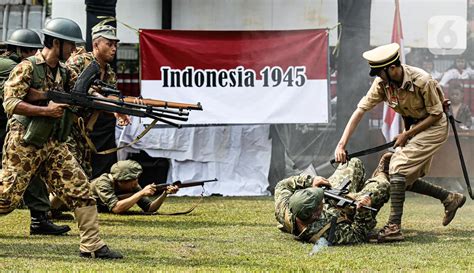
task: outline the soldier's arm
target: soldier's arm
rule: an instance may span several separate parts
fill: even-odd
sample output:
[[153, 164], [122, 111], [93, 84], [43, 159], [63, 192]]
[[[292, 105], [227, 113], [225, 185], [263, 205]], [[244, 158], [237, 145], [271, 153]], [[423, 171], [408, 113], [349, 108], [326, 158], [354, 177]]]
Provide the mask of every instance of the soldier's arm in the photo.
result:
[[15, 114], [30, 116], [36, 116], [61, 117], [63, 112], [63, 108], [68, 105], [52, 103], [45, 106], [36, 106], [24, 101], [30, 89], [29, 85], [31, 80], [33, 69], [32, 64], [28, 61], [23, 61], [13, 69], [10, 74], [9, 78], [5, 84], [4, 99], [3, 105], [8, 116]]

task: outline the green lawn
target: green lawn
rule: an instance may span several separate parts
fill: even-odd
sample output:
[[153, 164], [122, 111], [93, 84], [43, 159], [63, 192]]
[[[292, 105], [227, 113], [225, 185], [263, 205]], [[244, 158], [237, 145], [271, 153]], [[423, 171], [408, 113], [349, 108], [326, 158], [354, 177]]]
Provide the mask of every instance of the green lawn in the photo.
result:
[[[422, 271], [426, 272], [441, 271], [457, 272], [461, 271], [474, 272], [474, 202], [469, 200], [448, 227], [442, 227], [443, 206], [437, 201], [429, 198], [411, 196], [406, 200], [404, 220], [405, 242], [390, 244], [366, 244], [357, 246], [331, 247], [313, 256], [308, 256], [313, 246], [293, 240], [290, 235], [282, 233], [277, 229], [273, 214], [273, 199], [269, 197], [228, 198], [220, 197], [206, 197], [199, 207], [189, 215], [179, 216], [149, 216], [141, 215], [119, 216], [101, 213], [100, 220], [102, 236], [111, 248], [119, 250], [125, 255], [125, 259], [117, 261], [100, 261], [78, 258], [78, 230], [75, 222], [63, 222], [73, 227], [68, 236], [29, 236], [29, 214], [27, 210], [17, 210], [6, 216], [0, 217], [0, 270], [33, 271], [170, 271], [294, 271], [298, 270], [307, 271]], [[197, 198], [169, 198], [163, 206], [163, 211], [182, 210], [188, 208]], [[379, 227], [387, 220], [388, 209], [386, 205], [379, 215]]]

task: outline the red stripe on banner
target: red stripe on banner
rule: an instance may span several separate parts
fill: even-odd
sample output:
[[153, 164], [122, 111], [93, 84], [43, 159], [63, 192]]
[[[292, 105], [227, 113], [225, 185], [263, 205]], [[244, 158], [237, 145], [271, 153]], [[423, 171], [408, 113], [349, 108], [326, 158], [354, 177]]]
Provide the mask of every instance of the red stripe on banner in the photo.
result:
[[239, 66], [256, 71], [258, 79], [260, 79], [260, 71], [266, 66], [280, 66], [284, 71], [290, 66], [306, 66], [306, 74], [308, 79], [327, 79], [327, 61], [328, 39], [326, 30], [263, 31], [188, 31], [166, 30], [142, 30], [140, 32], [140, 51], [142, 80], [161, 80], [160, 66], [168, 66], [174, 69], [183, 69], [188, 66], [192, 66], [196, 69], [233, 69]]

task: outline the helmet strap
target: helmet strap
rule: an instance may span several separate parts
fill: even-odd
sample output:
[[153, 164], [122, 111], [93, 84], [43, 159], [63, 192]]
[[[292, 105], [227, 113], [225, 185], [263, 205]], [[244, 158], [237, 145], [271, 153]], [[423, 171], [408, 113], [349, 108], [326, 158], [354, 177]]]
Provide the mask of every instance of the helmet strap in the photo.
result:
[[65, 61], [64, 58], [63, 50], [64, 44], [64, 40], [60, 39], [59, 40], [60, 44], [59, 49], [60, 53], [59, 54], [59, 60], [61, 61]]

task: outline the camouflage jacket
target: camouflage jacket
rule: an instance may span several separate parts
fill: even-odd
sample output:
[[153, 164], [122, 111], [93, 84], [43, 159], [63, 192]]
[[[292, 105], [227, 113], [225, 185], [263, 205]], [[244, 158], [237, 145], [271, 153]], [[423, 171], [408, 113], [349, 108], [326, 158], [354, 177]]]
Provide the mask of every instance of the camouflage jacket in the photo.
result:
[[[4, 86], [4, 100], [3, 105], [6, 113], [11, 116], [18, 103], [22, 102], [24, 97], [27, 95], [32, 81], [34, 65], [27, 59], [25, 59], [12, 69], [9, 77]], [[51, 89], [56, 88], [60, 90], [65, 90], [72, 89], [72, 88], [78, 75], [74, 71], [67, 68], [63, 63], [59, 62], [58, 67], [55, 71], [48, 66], [40, 50], [35, 55], [36, 65], [44, 65], [46, 74], [42, 86], [38, 89], [45, 92]], [[63, 67], [69, 75], [69, 82], [65, 83], [60, 71], [59, 67]], [[68, 88], [64, 88], [66, 83], [70, 86]]]
[[[122, 192], [118, 191], [115, 187], [115, 183], [111, 174], [106, 173], [93, 180], [92, 180], [90, 184], [91, 192], [98, 205], [99, 209], [103, 210], [110, 211], [115, 207], [119, 200], [118, 195], [125, 194], [134, 193], [138, 192], [143, 189], [138, 185], [132, 192]], [[147, 211], [153, 201], [147, 197], [143, 197], [136, 203], [143, 211]]]
[[[92, 52], [85, 52], [81, 49], [77, 52], [72, 54], [70, 58], [66, 61], [66, 65], [73, 70], [79, 75], [92, 61], [96, 60]], [[101, 78], [101, 80], [110, 85], [116, 87], [117, 82], [115, 73], [110, 65], [111, 64], [106, 64], [105, 72]]]
[[[279, 182], [275, 189], [275, 214], [276, 218], [279, 223], [278, 227], [281, 230], [295, 235], [298, 240], [310, 242], [313, 236], [317, 234], [330, 223], [334, 217], [342, 221], [337, 223], [332, 244], [350, 244], [366, 242], [368, 232], [372, 230], [376, 224], [375, 216], [370, 211], [366, 210], [358, 211], [353, 214], [347, 214], [339, 209], [330, 204], [325, 204], [323, 211], [319, 219], [312, 223], [305, 229], [301, 232], [297, 232], [296, 227], [296, 219], [292, 214], [288, 207], [289, 198], [297, 190], [303, 189], [312, 186], [312, 181], [314, 177], [307, 175], [300, 175], [287, 178]], [[361, 161], [357, 159], [353, 159], [344, 167], [338, 168], [334, 174], [328, 179], [333, 187], [337, 185], [344, 178], [344, 174], [350, 177], [354, 182], [349, 189], [356, 196], [362, 193], [373, 192], [373, 201], [384, 203], [388, 201], [389, 183], [386, 177], [371, 178], [361, 185], [364, 175], [363, 165]], [[320, 235], [327, 239], [329, 234], [329, 228]]]

